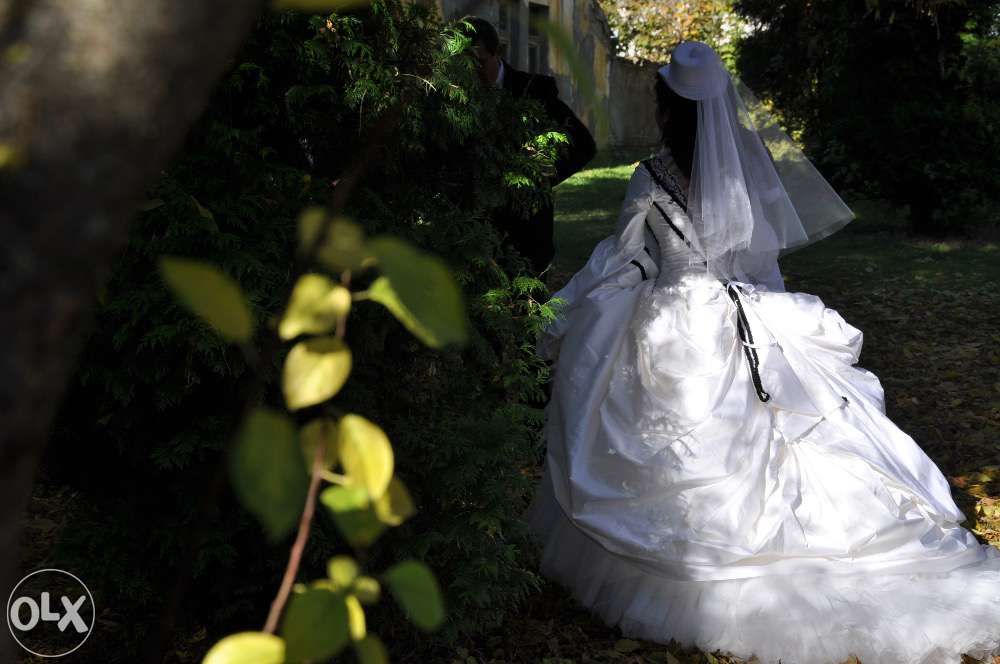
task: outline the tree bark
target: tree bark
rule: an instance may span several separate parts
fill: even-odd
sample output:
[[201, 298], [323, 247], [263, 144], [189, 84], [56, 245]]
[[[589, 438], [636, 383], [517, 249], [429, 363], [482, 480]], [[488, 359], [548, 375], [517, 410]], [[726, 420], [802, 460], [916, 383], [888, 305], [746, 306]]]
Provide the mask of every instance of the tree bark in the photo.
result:
[[[0, 0], [0, 302], [0, 326], [7, 341], [0, 348], [0, 557], [0, 588], [9, 589], [17, 582], [20, 524], [51, 422], [90, 319], [98, 290], [126, 237], [128, 224], [148, 185], [158, 175], [206, 104], [212, 88], [252, 27], [264, 4], [259, 0]], [[8, 629], [0, 639], [0, 662], [15, 661]]]

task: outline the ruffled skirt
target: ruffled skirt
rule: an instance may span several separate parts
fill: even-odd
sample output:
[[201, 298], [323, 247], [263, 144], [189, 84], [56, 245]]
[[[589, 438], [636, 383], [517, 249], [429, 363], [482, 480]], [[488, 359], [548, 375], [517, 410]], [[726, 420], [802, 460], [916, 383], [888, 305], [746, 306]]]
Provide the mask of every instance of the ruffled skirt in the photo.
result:
[[866, 664], [930, 664], [959, 662], [962, 652], [980, 658], [1000, 652], [1000, 553], [957, 524], [964, 520], [939, 469], [914, 441], [885, 417], [881, 384], [874, 375], [856, 366], [863, 335], [811, 294], [759, 292], [744, 284], [735, 294], [745, 317], [742, 335], [733, 291], [708, 278], [692, 278], [664, 289], [645, 281], [633, 287], [597, 290], [574, 308], [561, 344], [546, 421], [547, 453], [544, 476], [526, 517], [542, 546], [542, 573], [566, 586], [577, 599], [628, 636], [728, 652], [768, 664], [838, 664], [853, 654]]

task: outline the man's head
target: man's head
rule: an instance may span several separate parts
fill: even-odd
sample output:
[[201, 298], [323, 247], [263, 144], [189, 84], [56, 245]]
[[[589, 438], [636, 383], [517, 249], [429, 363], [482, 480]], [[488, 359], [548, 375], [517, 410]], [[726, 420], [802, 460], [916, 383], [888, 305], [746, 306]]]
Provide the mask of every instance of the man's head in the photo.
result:
[[472, 25], [472, 29], [469, 35], [472, 40], [472, 52], [477, 61], [480, 80], [487, 86], [493, 86], [499, 74], [500, 65], [499, 48], [499, 36], [492, 24], [480, 17], [465, 17], [465, 21]]

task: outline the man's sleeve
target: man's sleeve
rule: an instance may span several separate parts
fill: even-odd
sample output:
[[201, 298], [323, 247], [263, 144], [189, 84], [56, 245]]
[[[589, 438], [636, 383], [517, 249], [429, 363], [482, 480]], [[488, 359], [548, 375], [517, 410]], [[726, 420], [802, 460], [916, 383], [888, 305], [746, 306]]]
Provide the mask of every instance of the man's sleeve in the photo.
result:
[[565, 133], [570, 141], [565, 155], [556, 161], [557, 179], [551, 184], [556, 185], [580, 170], [593, 158], [596, 152], [596, 147], [593, 137], [587, 128], [558, 96], [558, 89], [554, 78], [546, 76], [534, 78], [536, 96], [543, 104], [547, 113], [559, 129]]

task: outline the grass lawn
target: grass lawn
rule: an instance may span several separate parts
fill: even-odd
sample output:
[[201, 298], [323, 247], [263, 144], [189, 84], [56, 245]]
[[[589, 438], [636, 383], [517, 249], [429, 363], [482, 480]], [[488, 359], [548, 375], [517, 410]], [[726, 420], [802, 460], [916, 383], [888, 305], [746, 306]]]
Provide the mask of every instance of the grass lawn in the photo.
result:
[[600, 153], [591, 164], [590, 168], [569, 178], [555, 189], [555, 239], [557, 251], [549, 283], [558, 288], [577, 270], [584, 264], [596, 243], [613, 232], [628, 181], [638, 160], [647, 157], [649, 153], [635, 151], [621, 154]]
[[[838, 234], [788, 256], [780, 261], [788, 290], [815, 293], [866, 335], [860, 364], [877, 374], [885, 387], [888, 415], [917, 441], [950, 480], [957, 503], [968, 518], [965, 524], [982, 539], [1000, 547], [1000, 319], [1000, 248], [996, 243], [961, 241], [942, 242], [909, 237], [902, 212], [877, 202], [848, 200], [859, 217]], [[629, 641], [579, 607], [559, 586], [549, 583], [503, 631], [507, 636], [460, 654], [463, 661], [544, 662], [554, 664], [577, 662], [639, 662], [694, 663], [737, 662], [720, 654], [711, 655], [645, 642]], [[627, 181], [640, 154], [603, 155], [593, 165], [556, 188], [556, 262], [549, 284], [557, 289], [586, 261], [593, 246], [613, 231]]]

